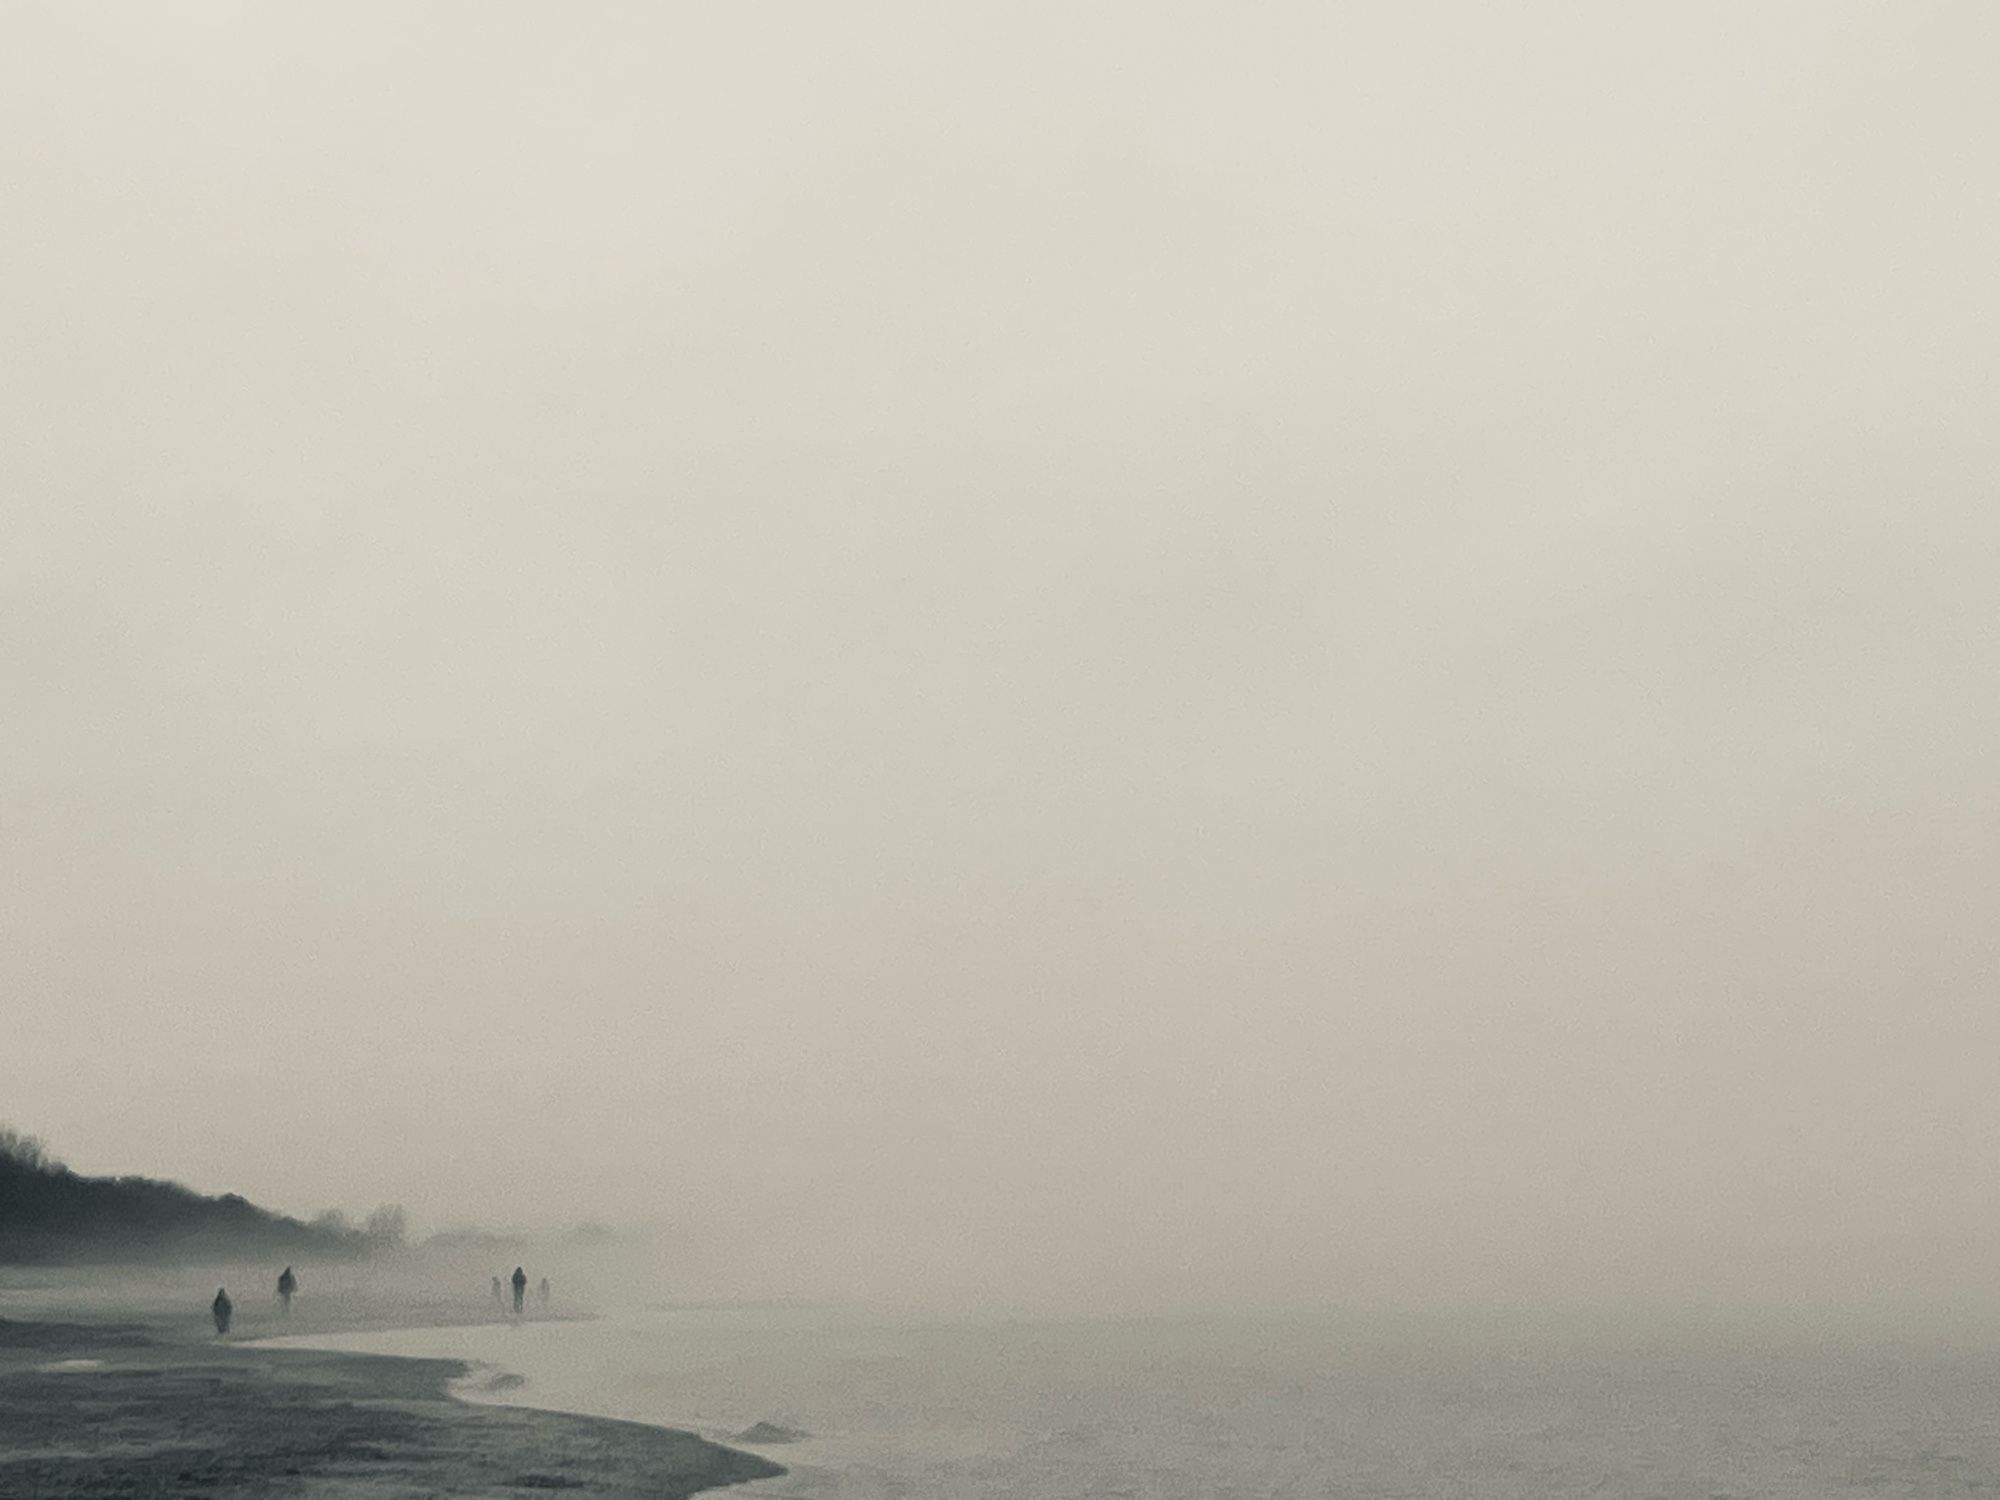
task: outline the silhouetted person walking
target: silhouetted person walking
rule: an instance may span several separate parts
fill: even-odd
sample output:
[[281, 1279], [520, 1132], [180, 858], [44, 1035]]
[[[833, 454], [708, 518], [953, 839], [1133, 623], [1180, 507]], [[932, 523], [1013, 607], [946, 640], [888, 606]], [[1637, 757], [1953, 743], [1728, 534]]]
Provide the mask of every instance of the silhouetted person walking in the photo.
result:
[[292, 1299], [298, 1287], [298, 1281], [291, 1267], [287, 1266], [278, 1279], [277, 1290], [281, 1301], [282, 1315], [289, 1317]]
[[225, 1289], [219, 1288], [211, 1308], [218, 1337], [229, 1333], [233, 1311], [233, 1304], [227, 1295]]
[[511, 1278], [513, 1293], [513, 1310], [516, 1316], [521, 1315], [524, 1309], [524, 1300], [528, 1279], [523, 1268], [517, 1266]]

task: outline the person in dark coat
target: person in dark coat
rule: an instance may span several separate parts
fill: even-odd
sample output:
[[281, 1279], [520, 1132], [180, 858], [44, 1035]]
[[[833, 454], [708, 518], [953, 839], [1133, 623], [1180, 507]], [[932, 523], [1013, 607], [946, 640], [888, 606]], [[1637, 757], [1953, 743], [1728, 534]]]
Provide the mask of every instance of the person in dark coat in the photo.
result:
[[218, 1336], [228, 1335], [233, 1313], [233, 1304], [224, 1289], [220, 1288], [211, 1306], [212, 1314]]
[[524, 1309], [524, 1300], [528, 1279], [523, 1268], [517, 1266], [511, 1278], [513, 1293], [513, 1310], [516, 1316], [521, 1315]]
[[287, 1266], [278, 1279], [277, 1290], [281, 1301], [283, 1316], [289, 1316], [292, 1299], [298, 1287], [298, 1280], [291, 1267]]

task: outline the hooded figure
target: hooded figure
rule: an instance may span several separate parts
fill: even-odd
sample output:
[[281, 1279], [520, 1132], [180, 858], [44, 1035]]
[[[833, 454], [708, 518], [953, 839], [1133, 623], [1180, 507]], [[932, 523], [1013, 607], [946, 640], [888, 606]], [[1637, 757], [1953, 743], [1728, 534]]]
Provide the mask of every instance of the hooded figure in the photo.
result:
[[213, 1318], [218, 1336], [228, 1335], [233, 1311], [233, 1304], [227, 1295], [225, 1289], [220, 1288], [211, 1306]]
[[298, 1287], [298, 1281], [291, 1267], [287, 1266], [278, 1279], [277, 1290], [281, 1301], [283, 1314], [289, 1316], [292, 1298]]
[[524, 1311], [524, 1300], [528, 1279], [523, 1268], [517, 1266], [511, 1278], [513, 1293], [513, 1311], [518, 1316]]

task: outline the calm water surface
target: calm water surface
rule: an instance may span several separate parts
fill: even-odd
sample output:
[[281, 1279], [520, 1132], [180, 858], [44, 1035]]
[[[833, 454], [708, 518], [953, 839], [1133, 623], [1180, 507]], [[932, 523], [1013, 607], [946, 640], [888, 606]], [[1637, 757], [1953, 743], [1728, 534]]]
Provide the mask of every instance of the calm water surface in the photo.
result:
[[1809, 1342], [1759, 1349], [1664, 1343], [1637, 1349], [1490, 1338], [1458, 1343], [1441, 1331], [1361, 1334], [1330, 1325], [1208, 1321], [1042, 1324], [923, 1324], [816, 1311], [661, 1311], [596, 1322], [424, 1330], [306, 1341], [318, 1346], [469, 1359], [523, 1376], [524, 1384], [488, 1399], [665, 1423], [724, 1439], [762, 1420], [809, 1431], [806, 1442], [759, 1449], [794, 1471], [746, 1493], [817, 1500], [950, 1500], [1324, 1496], [1376, 1500], [1522, 1500], [1591, 1495], [1679, 1499], [2000, 1495], [2000, 1354], [1814, 1348]]

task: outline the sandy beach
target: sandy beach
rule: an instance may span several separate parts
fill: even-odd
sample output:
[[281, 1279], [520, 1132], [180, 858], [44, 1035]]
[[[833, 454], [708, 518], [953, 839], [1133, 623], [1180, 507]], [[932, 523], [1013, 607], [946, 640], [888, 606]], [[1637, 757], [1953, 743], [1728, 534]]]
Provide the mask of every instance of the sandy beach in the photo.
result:
[[453, 1398], [447, 1386], [470, 1372], [459, 1362], [326, 1353], [204, 1338], [189, 1328], [152, 1321], [33, 1321], [0, 1319], [0, 1494], [12, 1500], [79, 1500], [83, 1497], [283, 1495], [352, 1497], [495, 1496], [542, 1492], [658, 1500], [783, 1473], [776, 1464], [667, 1428], [520, 1408], [472, 1405]]

